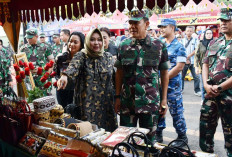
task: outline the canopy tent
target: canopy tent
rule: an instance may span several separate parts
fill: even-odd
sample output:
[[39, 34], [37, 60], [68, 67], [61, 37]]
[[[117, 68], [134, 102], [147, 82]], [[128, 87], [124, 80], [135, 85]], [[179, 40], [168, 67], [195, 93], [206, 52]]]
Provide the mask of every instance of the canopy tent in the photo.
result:
[[[98, 14], [101, 10], [105, 14], [108, 10], [113, 13], [117, 9], [122, 12], [126, 8], [130, 11], [136, 6], [139, 10], [146, 6], [150, 9], [153, 9], [155, 5], [155, 0], [146, 0], [144, 4], [144, 0], [127, 0], [127, 4], [125, 4], [125, 0], [117, 0], [117, 7], [116, 4], [116, 0], [56, 0], [0, 0], [0, 21], [3, 26], [6, 33], [15, 51], [17, 51], [18, 38], [19, 34], [20, 21], [24, 22], [24, 23], [32, 21], [43, 22], [44, 20], [48, 21], [50, 20], [54, 21], [55, 19], [59, 20], [60, 18], [64, 19], [69, 18], [67, 19], [71, 19], [74, 17], [79, 18], [87, 13], [90, 15], [94, 12]], [[157, 4], [161, 9], [165, 6], [166, 1], [162, 0], [158, 0]], [[175, 0], [168, 0], [169, 6], [174, 7], [177, 1]], [[186, 5], [189, 0], [181, 0], [182, 5]], [[193, 0], [198, 4], [202, 0]], [[215, 1], [211, 0], [209, 1]]]
[[217, 5], [212, 3], [208, 0], [202, 0], [198, 5], [193, 2], [195, 1], [191, 0], [190, 0], [186, 6], [176, 9], [176, 10], [166, 14], [160, 15], [158, 16], [162, 19], [163, 18], [172, 18], [176, 20], [177, 21], [177, 25], [181, 26], [182, 25], [195, 25], [214, 24], [218, 24], [218, 20], [217, 20], [220, 9], [224, 5]]
[[70, 29], [72, 33], [74, 31], [79, 31], [84, 33], [85, 34], [91, 30], [92, 28], [96, 28], [99, 27], [100, 24], [108, 24], [106, 25], [111, 24], [116, 24], [116, 22], [111, 19], [110, 19], [99, 14], [97, 14], [94, 12], [90, 17], [87, 13], [83, 18], [79, 19], [79, 20], [67, 25], [64, 25], [62, 28]]

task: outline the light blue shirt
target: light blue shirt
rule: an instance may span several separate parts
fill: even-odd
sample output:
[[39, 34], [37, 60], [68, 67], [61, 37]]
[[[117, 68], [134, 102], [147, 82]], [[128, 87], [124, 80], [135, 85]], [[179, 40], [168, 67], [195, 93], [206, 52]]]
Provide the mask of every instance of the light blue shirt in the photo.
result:
[[[168, 53], [168, 58], [170, 62], [170, 67], [168, 71], [169, 71], [176, 66], [178, 62], [184, 62], [185, 64], [187, 56], [186, 55], [186, 50], [183, 45], [183, 44], [180, 43], [177, 38], [174, 38], [172, 42], [170, 44], [166, 43], [164, 39], [161, 41], [164, 41], [166, 45]], [[180, 74], [176, 76], [177, 77], [171, 78], [173, 79], [177, 78], [181, 74], [179, 73]]]
[[[184, 46], [188, 43], [188, 39], [186, 37], [182, 39], [181, 42], [185, 48], [186, 50], [186, 54], [187, 56], [193, 52], [197, 47], [198, 43], [198, 40], [196, 38], [192, 38], [192, 39], [187, 47]], [[190, 59], [191, 64], [194, 64], [194, 54]]]

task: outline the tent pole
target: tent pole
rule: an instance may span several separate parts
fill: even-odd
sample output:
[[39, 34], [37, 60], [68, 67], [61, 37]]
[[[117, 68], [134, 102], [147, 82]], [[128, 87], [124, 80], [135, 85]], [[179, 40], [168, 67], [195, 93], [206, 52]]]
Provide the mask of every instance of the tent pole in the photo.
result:
[[14, 15], [11, 11], [12, 23], [13, 37], [14, 41], [14, 45], [13, 45], [15, 53], [17, 53], [18, 49], [18, 43], [16, 30], [16, 26], [14, 18]]

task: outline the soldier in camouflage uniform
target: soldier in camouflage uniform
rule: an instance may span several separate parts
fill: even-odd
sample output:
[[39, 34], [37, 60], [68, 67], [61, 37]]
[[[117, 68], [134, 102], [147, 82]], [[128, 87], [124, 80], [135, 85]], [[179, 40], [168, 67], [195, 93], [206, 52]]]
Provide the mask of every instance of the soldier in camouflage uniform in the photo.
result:
[[[20, 52], [25, 52], [27, 56], [28, 61], [33, 63], [35, 67], [35, 70], [32, 72], [36, 73], [38, 67], [44, 67], [46, 63], [53, 59], [54, 62], [54, 57], [52, 53], [51, 54], [51, 50], [48, 45], [42, 44], [38, 42], [37, 41], [38, 37], [38, 33], [37, 29], [33, 28], [26, 30], [26, 37], [28, 41], [29, 42], [21, 47]], [[35, 86], [41, 87], [42, 86], [42, 82], [40, 82], [40, 79], [41, 77], [34, 75]], [[52, 70], [51, 68], [50, 70]]]
[[[129, 30], [132, 36], [133, 37], [123, 40], [119, 47], [118, 59], [115, 64], [115, 68], [117, 66], [116, 79], [115, 111], [120, 114], [120, 125], [125, 126], [131, 127], [135, 127], [139, 118], [139, 126], [141, 127], [150, 129], [148, 136], [151, 140], [154, 140], [154, 136], [158, 120], [160, 114], [165, 114], [167, 109], [167, 98], [168, 76], [168, 56], [166, 46], [158, 39], [151, 40], [150, 36], [146, 35], [146, 31], [149, 25], [148, 13], [143, 11], [135, 10], [131, 12], [131, 17], [129, 20]], [[160, 98], [159, 88], [162, 87], [162, 98]], [[161, 76], [161, 85], [159, 82], [159, 69]], [[164, 108], [164, 110], [160, 109]]]
[[12, 86], [12, 81], [10, 69], [11, 63], [11, 59], [10, 61], [11, 56], [7, 53], [6, 49], [3, 48], [1, 44], [0, 46], [0, 64], [1, 62], [0, 69], [0, 91], [1, 89], [4, 93], [5, 92], [7, 85]]
[[46, 42], [46, 37], [45, 33], [41, 33], [40, 36], [39, 41], [40, 39], [40, 43], [42, 43], [49, 47], [51, 47], [51, 44], [48, 42]]
[[60, 35], [58, 34], [54, 34], [53, 37], [54, 44], [52, 46], [52, 52], [54, 57], [56, 58], [57, 55], [61, 53], [62, 53], [63, 46], [63, 42], [62, 44], [60, 40]]
[[[168, 95], [167, 95], [169, 111], [173, 119], [173, 125], [178, 135], [178, 139], [184, 140], [187, 144], [188, 140], [186, 134], [186, 129], [187, 131], [185, 119], [183, 113], [184, 112], [182, 94], [181, 92], [182, 88], [181, 89], [182, 82], [181, 71], [183, 70], [186, 60], [186, 50], [183, 46], [177, 39], [175, 36], [176, 25], [176, 21], [172, 19], [163, 19], [158, 27], [160, 28], [160, 31], [164, 41], [167, 47], [168, 55], [169, 60], [171, 64], [171, 67], [168, 72], [169, 76]], [[162, 130], [166, 128], [165, 119], [161, 118], [159, 122], [158, 127], [156, 131], [156, 138], [157, 142], [163, 142]], [[172, 143], [172, 146], [179, 147], [181, 147], [185, 145], [183, 142], [179, 141]]]
[[200, 123], [200, 146], [203, 151], [213, 153], [214, 142], [213, 140], [216, 129], [218, 122], [219, 116], [221, 119], [225, 142], [225, 147], [227, 150], [227, 156], [232, 157], [232, 88], [232, 51], [232, 9], [222, 8], [221, 10], [221, 14], [219, 18], [221, 20], [220, 25], [221, 32], [224, 33], [224, 36], [219, 38], [215, 41], [211, 41], [209, 45], [203, 62], [203, 66], [202, 75], [203, 79], [204, 87], [207, 93], [205, 96], [205, 99], [201, 108]]

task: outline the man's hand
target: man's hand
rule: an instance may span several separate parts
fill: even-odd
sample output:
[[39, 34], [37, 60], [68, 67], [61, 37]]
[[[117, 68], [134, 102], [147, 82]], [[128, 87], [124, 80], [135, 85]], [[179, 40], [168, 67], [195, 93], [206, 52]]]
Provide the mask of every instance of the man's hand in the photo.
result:
[[56, 90], [65, 89], [66, 86], [68, 81], [67, 80], [67, 76], [66, 75], [62, 75], [60, 79], [58, 80], [57, 85], [58, 89]]
[[199, 67], [195, 67], [195, 72], [198, 76], [199, 72]]
[[9, 82], [9, 86], [12, 87], [13, 87], [13, 81], [11, 82]]
[[217, 88], [219, 86], [215, 85], [210, 85], [206, 84], [204, 87], [207, 93], [207, 96], [211, 98], [214, 98], [220, 95], [220, 93]]
[[116, 98], [115, 101], [115, 110], [116, 114], [119, 114], [120, 112], [121, 102], [120, 98]]
[[186, 63], [187, 64], [191, 64], [190, 59], [187, 58]]
[[162, 117], [160, 118], [164, 118], [168, 108], [167, 104], [167, 100], [162, 100], [160, 105], [159, 112], [161, 116], [162, 114]]

